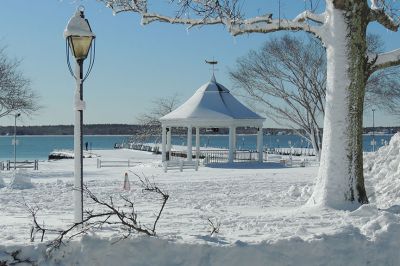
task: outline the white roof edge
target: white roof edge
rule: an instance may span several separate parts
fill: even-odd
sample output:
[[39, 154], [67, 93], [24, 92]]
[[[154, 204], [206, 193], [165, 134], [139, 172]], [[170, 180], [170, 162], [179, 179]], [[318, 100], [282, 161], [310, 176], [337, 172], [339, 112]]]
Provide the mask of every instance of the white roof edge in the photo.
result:
[[177, 108], [171, 112], [158, 119], [163, 124], [182, 126], [191, 125], [208, 127], [229, 126], [250, 126], [254, 125], [258, 126], [264, 122], [265, 118], [256, 113], [243, 104], [238, 100], [222, 85], [216, 82], [214, 74], [210, 81], [202, 86], [187, 100]]

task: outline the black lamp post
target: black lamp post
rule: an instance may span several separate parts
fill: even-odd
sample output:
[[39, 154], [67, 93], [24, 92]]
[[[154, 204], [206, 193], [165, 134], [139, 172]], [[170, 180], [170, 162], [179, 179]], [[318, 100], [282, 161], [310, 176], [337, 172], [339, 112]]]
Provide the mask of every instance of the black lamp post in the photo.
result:
[[[94, 62], [95, 54], [95, 35], [91, 29], [88, 21], [84, 15], [84, 7], [80, 6], [74, 15], [70, 19], [64, 32], [64, 36], [66, 39], [66, 50], [68, 67], [72, 75], [76, 80], [76, 87], [74, 99], [74, 110], [75, 114], [74, 133], [74, 216], [75, 222], [80, 224], [83, 220], [83, 150], [82, 146], [83, 138], [82, 130], [83, 126], [83, 111], [85, 108], [85, 103], [83, 100], [83, 83], [90, 73]], [[83, 63], [90, 53], [90, 56], [88, 69], [86, 75], [83, 75]], [[72, 71], [69, 54], [71, 52], [76, 61], [75, 73]]]
[[16, 124], [17, 118], [22, 114], [18, 113], [14, 115], [14, 141], [13, 140], [14, 144], [14, 172], [16, 169], [16, 148], [17, 144], [16, 135]]
[[374, 113], [376, 109], [372, 109], [373, 116], [373, 120], [372, 133], [372, 140], [371, 142], [373, 151], [375, 151], [375, 147], [376, 143], [375, 138], [375, 132]]

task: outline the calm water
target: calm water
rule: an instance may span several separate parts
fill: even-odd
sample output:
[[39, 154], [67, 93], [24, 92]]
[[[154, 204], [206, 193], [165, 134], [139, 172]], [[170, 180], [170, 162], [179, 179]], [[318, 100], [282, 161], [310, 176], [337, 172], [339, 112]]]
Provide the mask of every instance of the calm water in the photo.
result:
[[[49, 153], [54, 150], [65, 149], [73, 150], [73, 136], [17, 136], [17, 160], [34, 159], [44, 160], [48, 158]], [[264, 146], [270, 148], [289, 147], [289, 141], [292, 146], [297, 147], [312, 147], [308, 143], [300, 137], [295, 135], [272, 135], [274, 136], [264, 135]], [[113, 149], [115, 143], [121, 143], [126, 141], [128, 136], [85, 136], [83, 141], [88, 143], [89, 149], [95, 150], [98, 149]], [[213, 135], [211, 136], [201, 136], [200, 141], [202, 147], [207, 147], [228, 148], [228, 136], [224, 135]], [[0, 160], [13, 159], [13, 153], [12, 136], [0, 136]], [[255, 150], [256, 148], [256, 135], [237, 135], [237, 148]], [[392, 135], [376, 135], [376, 148], [384, 145], [385, 141], [388, 143]], [[373, 136], [364, 134], [363, 139], [364, 151], [372, 151], [371, 141]], [[186, 145], [186, 136], [173, 136], [172, 141], [173, 145]], [[193, 137], [193, 143], [195, 143], [195, 137]]]
[[[71, 150], [73, 149], [73, 136], [17, 136], [17, 160], [34, 159], [47, 159], [50, 152], [54, 150], [66, 149]], [[128, 137], [126, 136], [84, 136], [83, 143], [88, 142], [88, 148], [97, 149], [113, 149], [115, 143], [120, 143]], [[12, 159], [14, 155], [13, 136], [0, 136], [0, 160]]]

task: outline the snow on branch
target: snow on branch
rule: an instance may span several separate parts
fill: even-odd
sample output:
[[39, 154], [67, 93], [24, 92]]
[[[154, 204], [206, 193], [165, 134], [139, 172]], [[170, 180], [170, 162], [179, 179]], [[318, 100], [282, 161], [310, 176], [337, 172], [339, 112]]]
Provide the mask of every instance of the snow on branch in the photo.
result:
[[375, 59], [375, 63], [372, 66], [371, 71], [373, 72], [377, 70], [387, 68], [393, 66], [400, 65], [400, 49], [398, 49], [385, 53], [378, 54]]
[[190, 19], [174, 17], [165, 16], [154, 13], [142, 13], [142, 19], [141, 23], [142, 25], [146, 25], [156, 21], [160, 22], [164, 22], [172, 24], [181, 24], [188, 25], [191, 27], [203, 25], [222, 24], [229, 24], [228, 20], [224, 22], [223, 19], [219, 18], [212, 18], [194, 19]]
[[371, 9], [375, 10], [379, 8], [378, 7], [376, 0], [370, 0], [371, 4]]
[[106, 7], [110, 8], [115, 12], [113, 13], [118, 13], [132, 11], [142, 13], [146, 13], [147, 11], [147, 0], [98, 0], [105, 3]]
[[296, 21], [296, 19], [292, 20], [282, 19], [272, 19], [271, 17], [267, 20], [263, 19], [259, 17], [255, 17], [255, 18], [243, 20], [230, 25], [229, 31], [235, 36], [247, 33], [266, 33], [284, 30], [304, 31], [315, 34], [317, 36], [321, 37], [320, 30], [319, 32], [319, 27], [312, 26], [304, 22]]
[[392, 31], [397, 31], [399, 27], [399, 24], [394, 21], [392, 17], [387, 14], [384, 10], [384, 9], [371, 8], [370, 11], [369, 17], [369, 21], [373, 22], [374, 21], [378, 22], [380, 24], [386, 28]]
[[323, 24], [325, 21], [326, 17], [325, 13], [320, 14], [316, 14], [309, 10], [307, 10], [297, 16], [294, 20], [295, 21], [299, 22], [303, 22], [307, 20], [310, 20], [317, 23]]
[[302, 30], [320, 36], [318, 26], [312, 26], [305, 22], [306, 19], [322, 24], [324, 23], [325, 15], [318, 15], [311, 12], [301, 14], [292, 20], [282, 19], [272, 19], [272, 14], [267, 14], [247, 19], [243, 19], [234, 10], [230, 10], [225, 7], [222, 12], [220, 8], [213, 8], [204, 12], [197, 11], [197, 18], [184, 18], [180, 15], [174, 16], [168, 16], [156, 13], [147, 12], [147, 1], [143, 0], [137, 0], [132, 2], [127, 0], [98, 0], [103, 2], [116, 13], [125, 12], [132, 12], [139, 13], [142, 17], [141, 25], [146, 25], [156, 21], [174, 24], [179, 24], [188, 25], [190, 28], [195, 26], [219, 24], [225, 25], [230, 33], [234, 36], [252, 32], [265, 33], [283, 30]]
[[272, 14], [267, 14], [262, 16], [258, 16], [250, 19], [240, 20], [232, 20], [228, 18], [209, 18], [191, 19], [171, 17], [155, 14], [144, 13], [142, 16], [142, 24], [145, 25], [156, 21], [161, 22], [165, 22], [173, 24], [183, 24], [188, 25], [191, 27], [203, 25], [222, 24], [226, 26], [231, 34], [235, 36], [247, 33], [254, 33], [252, 32], [265, 33], [283, 30], [302, 30], [319, 35], [318, 28], [310, 25], [306, 23], [294, 20], [276, 19], [272, 19]]

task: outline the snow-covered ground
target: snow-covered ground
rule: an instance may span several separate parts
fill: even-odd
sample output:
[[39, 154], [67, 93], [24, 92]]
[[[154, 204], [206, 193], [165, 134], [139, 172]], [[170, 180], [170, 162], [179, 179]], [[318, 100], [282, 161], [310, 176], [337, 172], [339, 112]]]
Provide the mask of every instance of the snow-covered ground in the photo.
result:
[[[0, 189], [0, 262], [5, 260], [12, 261], [9, 253], [21, 248], [20, 258], [29, 258], [44, 265], [229, 265], [399, 265], [400, 261], [400, 154], [400, 135], [395, 135], [389, 145], [372, 154], [365, 155], [366, 184], [371, 204], [365, 205], [354, 211], [339, 211], [325, 208], [310, 208], [305, 205], [311, 194], [317, 170], [315, 166], [287, 168], [278, 163], [254, 164], [223, 165], [219, 167], [200, 167], [198, 172], [190, 169], [164, 172], [160, 162], [160, 156], [145, 152], [126, 149], [94, 152], [103, 160], [130, 160], [132, 167], [115, 167], [97, 168], [97, 158], [84, 158], [84, 179], [89, 189], [100, 198], [107, 199], [112, 196], [117, 204], [121, 193], [134, 199], [141, 223], [151, 225], [161, 201], [152, 197], [144, 196], [134, 173], [147, 177], [171, 195], [157, 227], [157, 237], [147, 237], [140, 235], [114, 243], [123, 233], [120, 228], [109, 226], [86, 235], [46, 255], [46, 246], [36, 242], [32, 244], [29, 240], [32, 219], [24, 204], [37, 205], [40, 209], [37, 215], [40, 223], [52, 228], [63, 228], [73, 222], [72, 186], [73, 182], [73, 160], [62, 160], [39, 163], [39, 171], [27, 170], [16, 173], [26, 181], [31, 179], [34, 188], [24, 189], [13, 189], [8, 186], [13, 178], [12, 173], [5, 171], [0, 172], [6, 186]], [[211, 236], [208, 219], [221, 224], [218, 234]], [[132, 189], [128, 192], [122, 189], [125, 171], [129, 174]], [[44, 238], [51, 241], [55, 236], [48, 232]], [[90, 209], [95, 206], [86, 199], [85, 206]]]

